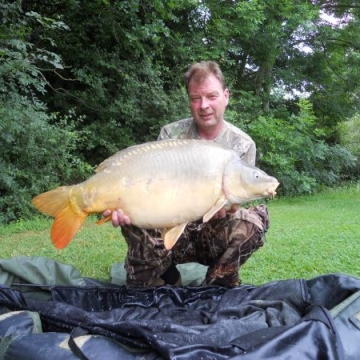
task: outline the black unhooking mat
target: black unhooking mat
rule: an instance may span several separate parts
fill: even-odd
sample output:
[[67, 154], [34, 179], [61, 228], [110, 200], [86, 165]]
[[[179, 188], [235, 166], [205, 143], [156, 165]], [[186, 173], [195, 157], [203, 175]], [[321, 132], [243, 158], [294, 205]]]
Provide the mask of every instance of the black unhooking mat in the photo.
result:
[[309, 280], [302, 279], [278, 281], [259, 286], [244, 285], [234, 288], [212, 287], [173, 287], [165, 286], [147, 289], [133, 289], [79, 277], [82, 286], [25, 285], [19, 282], [18, 274], [12, 281], [12, 285], [0, 285], [0, 360], [21, 359], [31, 360], [52, 359], [135, 359], [139, 360], [170, 359], [236, 359], [240, 360], [259, 359], [360, 359], [360, 279], [341, 274], [329, 274]]

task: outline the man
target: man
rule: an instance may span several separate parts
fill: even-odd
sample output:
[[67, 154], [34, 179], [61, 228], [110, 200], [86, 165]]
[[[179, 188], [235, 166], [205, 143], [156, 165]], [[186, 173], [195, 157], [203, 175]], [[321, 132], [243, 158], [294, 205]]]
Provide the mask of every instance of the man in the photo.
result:
[[[202, 285], [213, 285], [235, 286], [240, 283], [239, 274], [239, 269], [255, 250], [263, 245], [265, 232], [268, 228], [268, 217], [266, 207], [262, 206], [246, 209], [233, 206], [230, 212], [222, 209], [211, 219], [206, 224], [199, 221], [188, 225], [174, 247], [170, 250], [165, 249], [161, 235], [161, 230], [150, 230], [138, 228], [132, 225], [128, 216], [120, 209], [112, 213], [112, 220], [113, 226], [121, 226], [122, 233], [128, 245], [128, 251], [125, 263], [128, 285], [143, 287], [166, 284], [181, 285], [181, 276], [175, 264], [191, 262], [197, 262], [208, 266], [207, 273]], [[185, 139], [203, 139], [219, 143], [235, 150], [243, 160], [250, 164], [255, 166], [256, 148], [255, 143], [246, 133], [225, 121], [224, 114], [229, 101], [229, 91], [226, 87], [222, 73], [217, 63], [210, 61], [193, 64], [185, 74], [185, 81], [189, 98], [192, 117], [169, 124], [162, 128], [158, 139], [176, 138]], [[108, 209], [103, 215], [111, 214]]]

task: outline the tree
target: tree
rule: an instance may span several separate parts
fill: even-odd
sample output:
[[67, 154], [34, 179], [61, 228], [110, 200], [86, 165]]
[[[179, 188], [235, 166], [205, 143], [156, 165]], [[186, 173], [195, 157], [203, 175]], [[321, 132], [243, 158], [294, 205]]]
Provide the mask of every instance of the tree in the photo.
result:
[[[112, 2], [92, 0], [85, 2], [76, 2], [69, 0], [62, 0], [55, 5], [50, 2], [31, 2], [31, 8], [49, 16], [56, 13], [71, 28], [66, 37], [57, 31], [49, 33], [56, 43], [56, 49], [63, 56], [65, 67], [60, 71], [44, 74], [52, 88], [43, 98], [52, 111], [63, 113], [69, 108], [85, 117], [79, 128], [93, 135], [80, 151], [90, 163], [96, 164], [114, 152], [137, 142], [155, 139], [162, 123], [188, 114], [185, 98], [186, 94], [179, 86], [179, 81], [175, 82], [174, 67], [179, 67], [180, 74], [187, 65], [176, 63], [176, 55], [180, 54], [179, 59], [189, 52], [183, 50], [182, 40], [177, 34], [176, 28], [171, 34], [169, 26], [175, 23], [175, 27], [182, 28], [180, 21], [184, 18], [187, 11], [194, 9], [194, 1], [175, 2], [151, 1], [132, 1]], [[35, 46], [41, 46], [41, 40]]]
[[351, 173], [348, 173], [348, 177], [358, 179], [360, 175], [360, 114], [356, 114], [352, 119], [339, 123], [337, 127], [337, 131], [340, 140], [340, 144], [347, 148], [351, 153], [355, 155], [357, 159], [356, 166]]
[[[247, 131], [256, 141], [260, 153], [259, 164], [269, 170], [283, 182], [284, 193], [312, 192], [325, 184], [337, 184], [353, 162], [353, 155], [340, 144], [336, 124], [350, 118], [359, 111], [359, 81], [356, 75], [359, 68], [359, 7], [355, 1], [345, 0], [328, 1], [259, 0], [255, 1], [221, 0], [150, 1], [66, 0], [53, 1], [23, 0], [0, 5], [3, 15], [0, 31], [1, 51], [0, 84], [1, 140], [6, 150], [0, 160], [5, 171], [0, 175], [1, 215], [13, 220], [29, 200], [32, 193], [81, 178], [89, 168], [118, 150], [133, 144], [155, 139], [163, 124], [189, 115], [186, 92], [183, 85], [183, 73], [192, 62], [202, 60], [217, 60], [224, 72], [232, 95], [226, 119]], [[338, 23], [332, 24], [324, 19], [324, 14], [331, 15]], [[41, 164], [41, 173], [35, 174], [36, 164]]]
[[[54, 69], [61, 68], [61, 61], [58, 55], [43, 49], [35, 48], [27, 40], [29, 36], [33, 22], [41, 22], [51, 26], [61, 28], [64, 24], [53, 22], [48, 23], [49, 19], [44, 19], [36, 13], [23, 14], [18, 2], [10, 4], [0, 4], [2, 14], [4, 14], [0, 28], [0, 42], [1, 46], [0, 55], [0, 141], [1, 145], [0, 168], [0, 222], [6, 222], [31, 215], [33, 211], [30, 201], [31, 197], [63, 181], [68, 181], [73, 177], [72, 164], [80, 167], [75, 171], [78, 175], [85, 167], [81, 160], [73, 156], [72, 151], [77, 141], [77, 136], [72, 130], [65, 127], [64, 122], [69, 120], [69, 117], [58, 118], [55, 114], [48, 114], [44, 103], [39, 100], [38, 94], [45, 92], [46, 82], [41, 69], [44, 65]], [[56, 120], [57, 124], [51, 125]]]
[[260, 162], [260, 167], [272, 174], [276, 174], [281, 184], [279, 190], [280, 194], [297, 195], [305, 193], [314, 193], [325, 186], [332, 186], [342, 180], [342, 175], [354, 167], [356, 159], [347, 148], [337, 145], [329, 145], [323, 139], [322, 129], [317, 128], [317, 119], [313, 111], [311, 101], [302, 99], [298, 103], [299, 113], [287, 119], [261, 116], [248, 127], [256, 138], [261, 138], [264, 133], [267, 137], [267, 142], [259, 142]]

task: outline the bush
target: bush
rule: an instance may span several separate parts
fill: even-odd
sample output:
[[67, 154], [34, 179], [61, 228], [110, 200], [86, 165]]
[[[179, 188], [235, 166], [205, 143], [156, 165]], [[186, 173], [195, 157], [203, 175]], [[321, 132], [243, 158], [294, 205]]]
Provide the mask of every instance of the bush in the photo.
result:
[[316, 128], [316, 119], [312, 111], [311, 104], [306, 100], [302, 99], [299, 103], [300, 111], [298, 115], [293, 115], [286, 119], [282, 119], [261, 116], [248, 126], [248, 131], [257, 143], [259, 158], [259, 166], [270, 174], [276, 176], [280, 182], [279, 193], [286, 195], [298, 195], [308, 193], [314, 193], [322, 187], [339, 184], [343, 179], [345, 174], [355, 166], [355, 158], [346, 148], [339, 145], [329, 145], [322, 139], [323, 133]]
[[0, 161], [1, 170], [0, 177], [0, 223], [6, 223], [19, 218], [29, 218], [34, 212], [31, 202], [32, 197], [55, 186], [76, 182], [86, 177], [90, 172], [90, 167], [74, 154], [78, 144], [82, 139], [79, 134], [75, 132], [74, 127], [67, 118], [63, 118], [58, 125], [51, 125], [49, 121], [56, 117], [47, 115], [42, 110], [26, 105], [26, 99], [23, 99], [23, 103], [17, 108], [4, 107], [0, 100], [0, 143], [4, 144]]
[[70, 116], [60, 117], [54, 114], [48, 114], [45, 106], [39, 99], [38, 95], [46, 92], [47, 83], [41, 71], [41, 65], [50, 69], [62, 68], [61, 60], [59, 56], [43, 49], [36, 49], [26, 40], [31, 32], [30, 24], [34, 22], [44, 24], [48, 21], [50, 27], [62, 28], [64, 24], [53, 22], [48, 18], [43, 21], [39, 15], [33, 12], [25, 14], [21, 11], [20, 2], [0, 4], [0, 8], [4, 14], [0, 27], [0, 52], [2, 63], [0, 67], [0, 135], [1, 152], [0, 159], [0, 223], [7, 223], [20, 217], [27, 218], [34, 212], [30, 201], [33, 196], [50, 188], [82, 177], [89, 172], [89, 167], [80, 158], [75, 155], [78, 144], [83, 141], [82, 134], [75, 133], [75, 120]]
[[349, 120], [338, 124], [337, 130], [338, 130], [340, 144], [347, 148], [357, 159], [356, 164], [352, 172], [348, 174], [351, 178], [360, 178], [360, 115], [357, 115]]

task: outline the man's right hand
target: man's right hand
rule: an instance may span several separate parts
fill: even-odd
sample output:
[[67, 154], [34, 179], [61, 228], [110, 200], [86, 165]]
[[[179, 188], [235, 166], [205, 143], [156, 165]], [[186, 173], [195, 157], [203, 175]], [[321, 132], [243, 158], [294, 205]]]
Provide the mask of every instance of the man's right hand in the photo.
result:
[[112, 211], [109, 209], [108, 209], [103, 212], [103, 216], [106, 217], [107, 217], [111, 214], [112, 225], [115, 227], [117, 227], [125, 225], [130, 225], [131, 223], [130, 218], [125, 214], [124, 213], [122, 209], [120, 209]]

